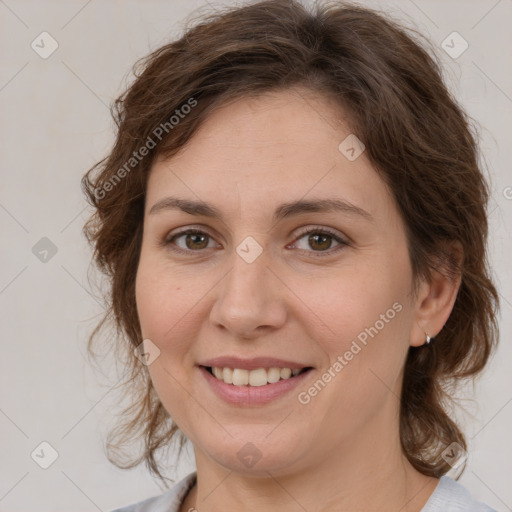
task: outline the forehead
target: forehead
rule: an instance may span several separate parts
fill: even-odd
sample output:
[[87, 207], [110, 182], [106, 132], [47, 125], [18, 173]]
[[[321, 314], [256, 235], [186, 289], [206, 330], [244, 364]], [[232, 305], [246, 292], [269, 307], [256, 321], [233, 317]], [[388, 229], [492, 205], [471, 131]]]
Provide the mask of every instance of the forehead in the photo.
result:
[[170, 195], [213, 203], [226, 212], [243, 209], [249, 214], [255, 215], [263, 209], [291, 200], [326, 197], [343, 199], [368, 211], [389, 215], [389, 209], [393, 208], [391, 195], [380, 177], [373, 168], [364, 151], [356, 160], [347, 158], [346, 147], [354, 142], [348, 117], [340, 106], [329, 99], [306, 90], [297, 89], [269, 93], [253, 98], [242, 98], [222, 105], [214, 110], [180, 151], [169, 159], [158, 159], [153, 165], [148, 183], [146, 212], [159, 200]]

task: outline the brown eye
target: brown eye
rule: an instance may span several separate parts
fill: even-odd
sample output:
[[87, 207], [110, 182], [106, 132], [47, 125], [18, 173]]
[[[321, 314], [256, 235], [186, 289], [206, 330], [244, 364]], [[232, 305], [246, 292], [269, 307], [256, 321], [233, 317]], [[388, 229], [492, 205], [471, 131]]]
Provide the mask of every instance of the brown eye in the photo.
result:
[[[194, 229], [190, 229], [176, 234], [167, 241], [164, 244], [174, 246], [173, 249], [179, 252], [183, 252], [200, 251], [207, 248], [210, 241], [212, 241], [211, 236], [202, 231]], [[184, 242], [177, 243], [178, 240], [183, 240]]]
[[[302, 233], [295, 243], [293, 245], [302, 250], [312, 253], [316, 256], [324, 256], [322, 253], [331, 254], [340, 250], [349, 245], [349, 242], [343, 239], [340, 235], [325, 228], [315, 228]], [[333, 249], [333, 240], [336, 244]], [[300, 241], [304, 239], [305, 243]]]
[[[201, 249], [207, 247], [208, 243], [208, 235], [202, 234], [191, 233], [185, 235], [185, 241], [187, 248], [194, 250]], [[206, 239], [206, 244], [204, 243]]]
[[308, 238], [308, 242], [310, 247], [318, 249], [323, 251], [329, 249], [331, 245], [333, 237], [329, 235], [323, 234], [310, 234]]

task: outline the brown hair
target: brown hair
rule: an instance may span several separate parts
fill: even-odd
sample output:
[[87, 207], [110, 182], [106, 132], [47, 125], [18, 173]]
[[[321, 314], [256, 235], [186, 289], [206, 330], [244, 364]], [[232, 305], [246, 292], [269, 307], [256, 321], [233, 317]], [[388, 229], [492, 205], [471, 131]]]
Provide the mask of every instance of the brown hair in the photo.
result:
[[[440, 454], [453, 441], [467, 448], [463, 433], [445, 410], [457, 381], [481, 372], [497, 342], [497, 292], [489, 275], [486, 251], [488, 186], [479, 168], [476, 138], [469, 120], [443, 83], [441, 67], [419, 34], [374, 11], [342, 2], [316, 5], [313, 13], [294, 0], [271, 0], [238, 7], [204, 17], [177, 40], [154, 51], [134, 66], [135, 80], [111, 109], [117, 125], [117, 137], [111, 153], [86, 173], [81, 184], [95, 212], [84, 228], [98, 266], [109, 279], [106, 314], [89, 339], [88, 351], [101, 328], [111, 320], [117, 329], [116, 356], [124, 355], [130, 377], [123, 384], [133, 403], [123, 411], [123, 421], [110, 435], [109, 460], [123, 469], [145, 462], [151, 472], [164, 481], [154, 454], [161, 448], [168, 447], [175, 434], [180, 434], [180, 452], [185, 440], [156, 395], [146, 368], [132, 352], [142, 341], [135, 300], [135, 281], [141, 244], [146, 183], [152, 163], [157, 155], [172, 156], [186, 143], [214, 107], [224, 101], [301, 85], [333, 98], [349, 113], [353, 132], [366, 144], [366, 154], [392, 191], [407, 230], [409, 252], [416, 284], [436, 267], [452, 276], [461, 274], [461, 283], [452, 313], [443, 329], [429, 346], [410, 348], [405, 365], [400, 414], [400, 434], [403, 451], [413, 466], [424, 475], [440, 477], [451, 468]], [[143, 454], [132, 460], [121, 462], [122, 448], [143, 437]], [[449, 241], [459, 241], [464, 252], [460, 267], [446, 248]]]

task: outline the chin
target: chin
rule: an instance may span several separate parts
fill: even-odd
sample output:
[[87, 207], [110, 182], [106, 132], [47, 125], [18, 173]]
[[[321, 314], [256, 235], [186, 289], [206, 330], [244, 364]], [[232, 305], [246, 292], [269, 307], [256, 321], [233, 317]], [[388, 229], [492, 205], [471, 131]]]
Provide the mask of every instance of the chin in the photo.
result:
[[263, 429], [258, 429], [257, 435], [252, 426], [246, 430], [245, 435], [241, 432], [236, 436], [230, 437], [228, 435], [217, 443], [212, 444], [212, 439], [208, 438], [208, 443], [203, 445], [203, 449], [211, 459], [228, 470], [246, 476], [269, 478], [269, 474], [275, 476], [282, 474], [286, 474], [298, 468], [298, 461], [304, 448], [304, 437], [301, 441], [297, 432], [295, 436], [284, 429], [278, 435], [276, 431], [270, 434], [275, 426], [265, 425]]

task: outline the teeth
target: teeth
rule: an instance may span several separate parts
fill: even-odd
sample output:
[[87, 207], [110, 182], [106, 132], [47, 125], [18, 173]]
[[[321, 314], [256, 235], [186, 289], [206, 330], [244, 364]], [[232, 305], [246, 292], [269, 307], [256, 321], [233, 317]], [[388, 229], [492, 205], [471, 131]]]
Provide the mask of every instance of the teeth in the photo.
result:
[[243, 369], [233, 369], [233, 376], [232, 374], [233, 385], [237, 386], [241, 386], [246, 385], [249, 383], [249, 373], [247, 370]]
[[268, 383], [274, 383], [279, 381], [281, 377], [281, 370], [278, 368], [270, 368], [267, 372], [267, 379]]
[[260, 386], [265, 385], [268, 383], [267, 378], [267, 372], [265, 369], [261, 368], [262, 369], [251, 370], [253, 371], [248, 372], [249, 384], [251, 386]]
[[233, 382], [233, 370], [230, 368], [224, 368], [223, 371], [223, 379], [225, 383], [232, 384]]
[[282, 379], [287, 379], [291, 377], [292, 372], [290, 368], [284, 368], [280, 370], [280, 375]]
[[262, 368], [252, 370], [224, 368], [216, 367], [212, 367], [212, 372], [215, 377], [227, 384], [231, 384], [237, 386], [250, 386], [257, 387], [278, 382], [281, 379], [285, 380], [300, 373], [301, 369], [281, 368], [277, 368], [273, 367], [268, 369]]

